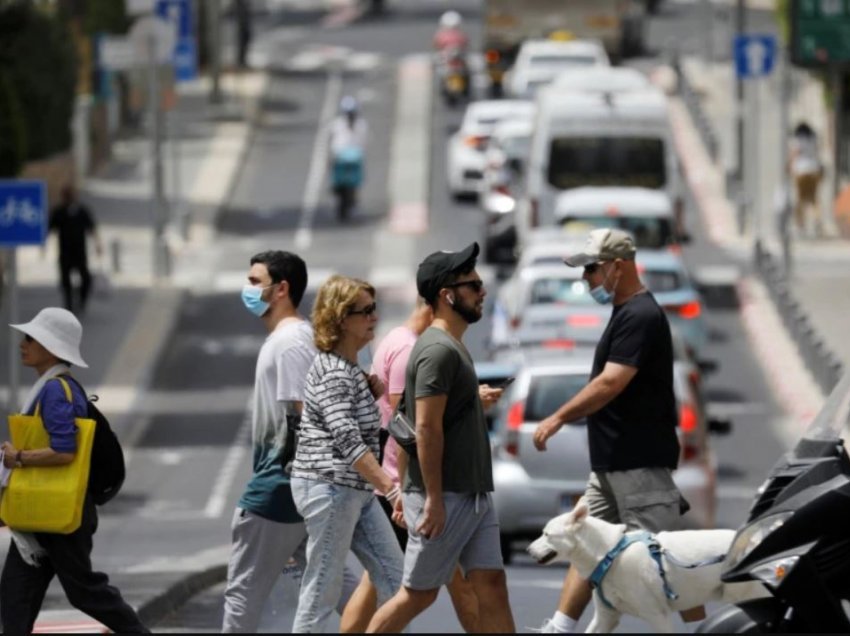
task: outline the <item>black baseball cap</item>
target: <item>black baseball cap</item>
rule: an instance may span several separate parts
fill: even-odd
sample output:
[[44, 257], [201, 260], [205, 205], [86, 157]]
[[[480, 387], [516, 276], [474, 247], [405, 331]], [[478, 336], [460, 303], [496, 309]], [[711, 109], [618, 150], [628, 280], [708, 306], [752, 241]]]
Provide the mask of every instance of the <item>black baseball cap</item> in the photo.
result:
[[417, 273], [417, 288], [419, 293], [429, 304], [433, 302], [439, 292], [446, 284], [451, 276], [457, 272], [474, 267], [480, 250], [478, 243], [474, 242], [462, 250], [457, 252], [441, 251], [433, 253], [427, 257], [420, 263]]

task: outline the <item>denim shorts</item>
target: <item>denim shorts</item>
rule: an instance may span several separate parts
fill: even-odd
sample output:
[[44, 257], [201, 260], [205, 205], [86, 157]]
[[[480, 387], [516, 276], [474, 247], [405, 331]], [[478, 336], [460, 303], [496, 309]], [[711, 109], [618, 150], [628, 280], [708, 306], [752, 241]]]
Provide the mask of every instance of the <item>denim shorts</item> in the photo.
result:
[[413, 493], [403, 494], [404, 513], [409, 535], [404, 563], [403, 586], [415, 590], [430, 590], [437, 589], [451, 581], [458, 563], [465, 575], [474, 570], [503, 570], [504, 566], [501, 551], [499, 526], [491, 495], [487, 493], [476, 494], [444, 493], [443, 497], [446, 514], [444, 531], [435, 539], [427, 539], [415, 531], [422, 516], [425, 498], [423, 493]]
[[615, 524], [625, 524], [629, 530], [643, 529], [652, 532], [676, 530], [681, 526], [682, 505], [684, 501], [672, 478], [672, 470], [665, 468], [641, 468], [632, 470], [591, 473], [586, 490], [581, 500], [588, 504], [590, 515]]

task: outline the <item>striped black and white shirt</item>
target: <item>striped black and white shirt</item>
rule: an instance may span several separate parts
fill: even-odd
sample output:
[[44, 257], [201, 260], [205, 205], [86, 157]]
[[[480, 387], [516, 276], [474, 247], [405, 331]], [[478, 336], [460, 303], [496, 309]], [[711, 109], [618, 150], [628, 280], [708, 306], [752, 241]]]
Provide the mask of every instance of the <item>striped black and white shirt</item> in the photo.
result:
[[377, 458], [379, 454], [380, 413], [365, 376], [360, 367], [334, 353], [321, 352], [317, 355], [307, 375], [298, 443], [292, 471], [293, 477], [321, 480], [344, 486], [366, 490], [373, 487], [354, 469], [353, 464], [370, 450]]

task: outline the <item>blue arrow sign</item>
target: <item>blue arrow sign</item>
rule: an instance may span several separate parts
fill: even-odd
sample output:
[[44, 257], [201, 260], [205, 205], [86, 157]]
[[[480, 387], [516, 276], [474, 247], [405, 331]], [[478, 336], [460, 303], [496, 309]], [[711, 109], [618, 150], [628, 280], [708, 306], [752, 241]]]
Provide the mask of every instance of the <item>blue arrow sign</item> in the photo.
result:
[[47, 231], [47, 201], [46, 186], [43, 181], [13, 180], [0, 180], [0, 246], [15, 247], [26, 245], [40, 245], [45, 242]]
[[777, 49], [777, 41], [775, 36], [763, 34], [747, 34], [734, 37], [734, 54], [736, 69], [736, 73], [739, 78], [756, 78], [765, 76], [770, 74], [775, 64]]
[[163, 18], [172, 22], [175, 26], [177, 37], [173, 59], [176, 82], [189, 81], [197, 77], [197, 55], [195, 37], [193, 27], [192, 4], [190, 0], [157, 0], [157, 14]]

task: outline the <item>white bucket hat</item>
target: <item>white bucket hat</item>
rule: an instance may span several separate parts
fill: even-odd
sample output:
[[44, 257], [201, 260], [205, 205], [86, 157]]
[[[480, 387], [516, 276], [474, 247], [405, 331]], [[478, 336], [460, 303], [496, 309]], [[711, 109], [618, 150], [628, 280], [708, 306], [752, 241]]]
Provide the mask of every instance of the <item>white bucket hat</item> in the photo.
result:
[[82, 358], [80, 352], [80, 345], [82, 337], [82, 326], [78, 319], [69, 311], [59, 308], [52, 307], [41, 310], [31, 322], [20, 324], [9, 324], [12, 328], [27, 334], [40, 344], [49, 352], [58, 358], [80, 367], [87, 368], [88, 366]]

